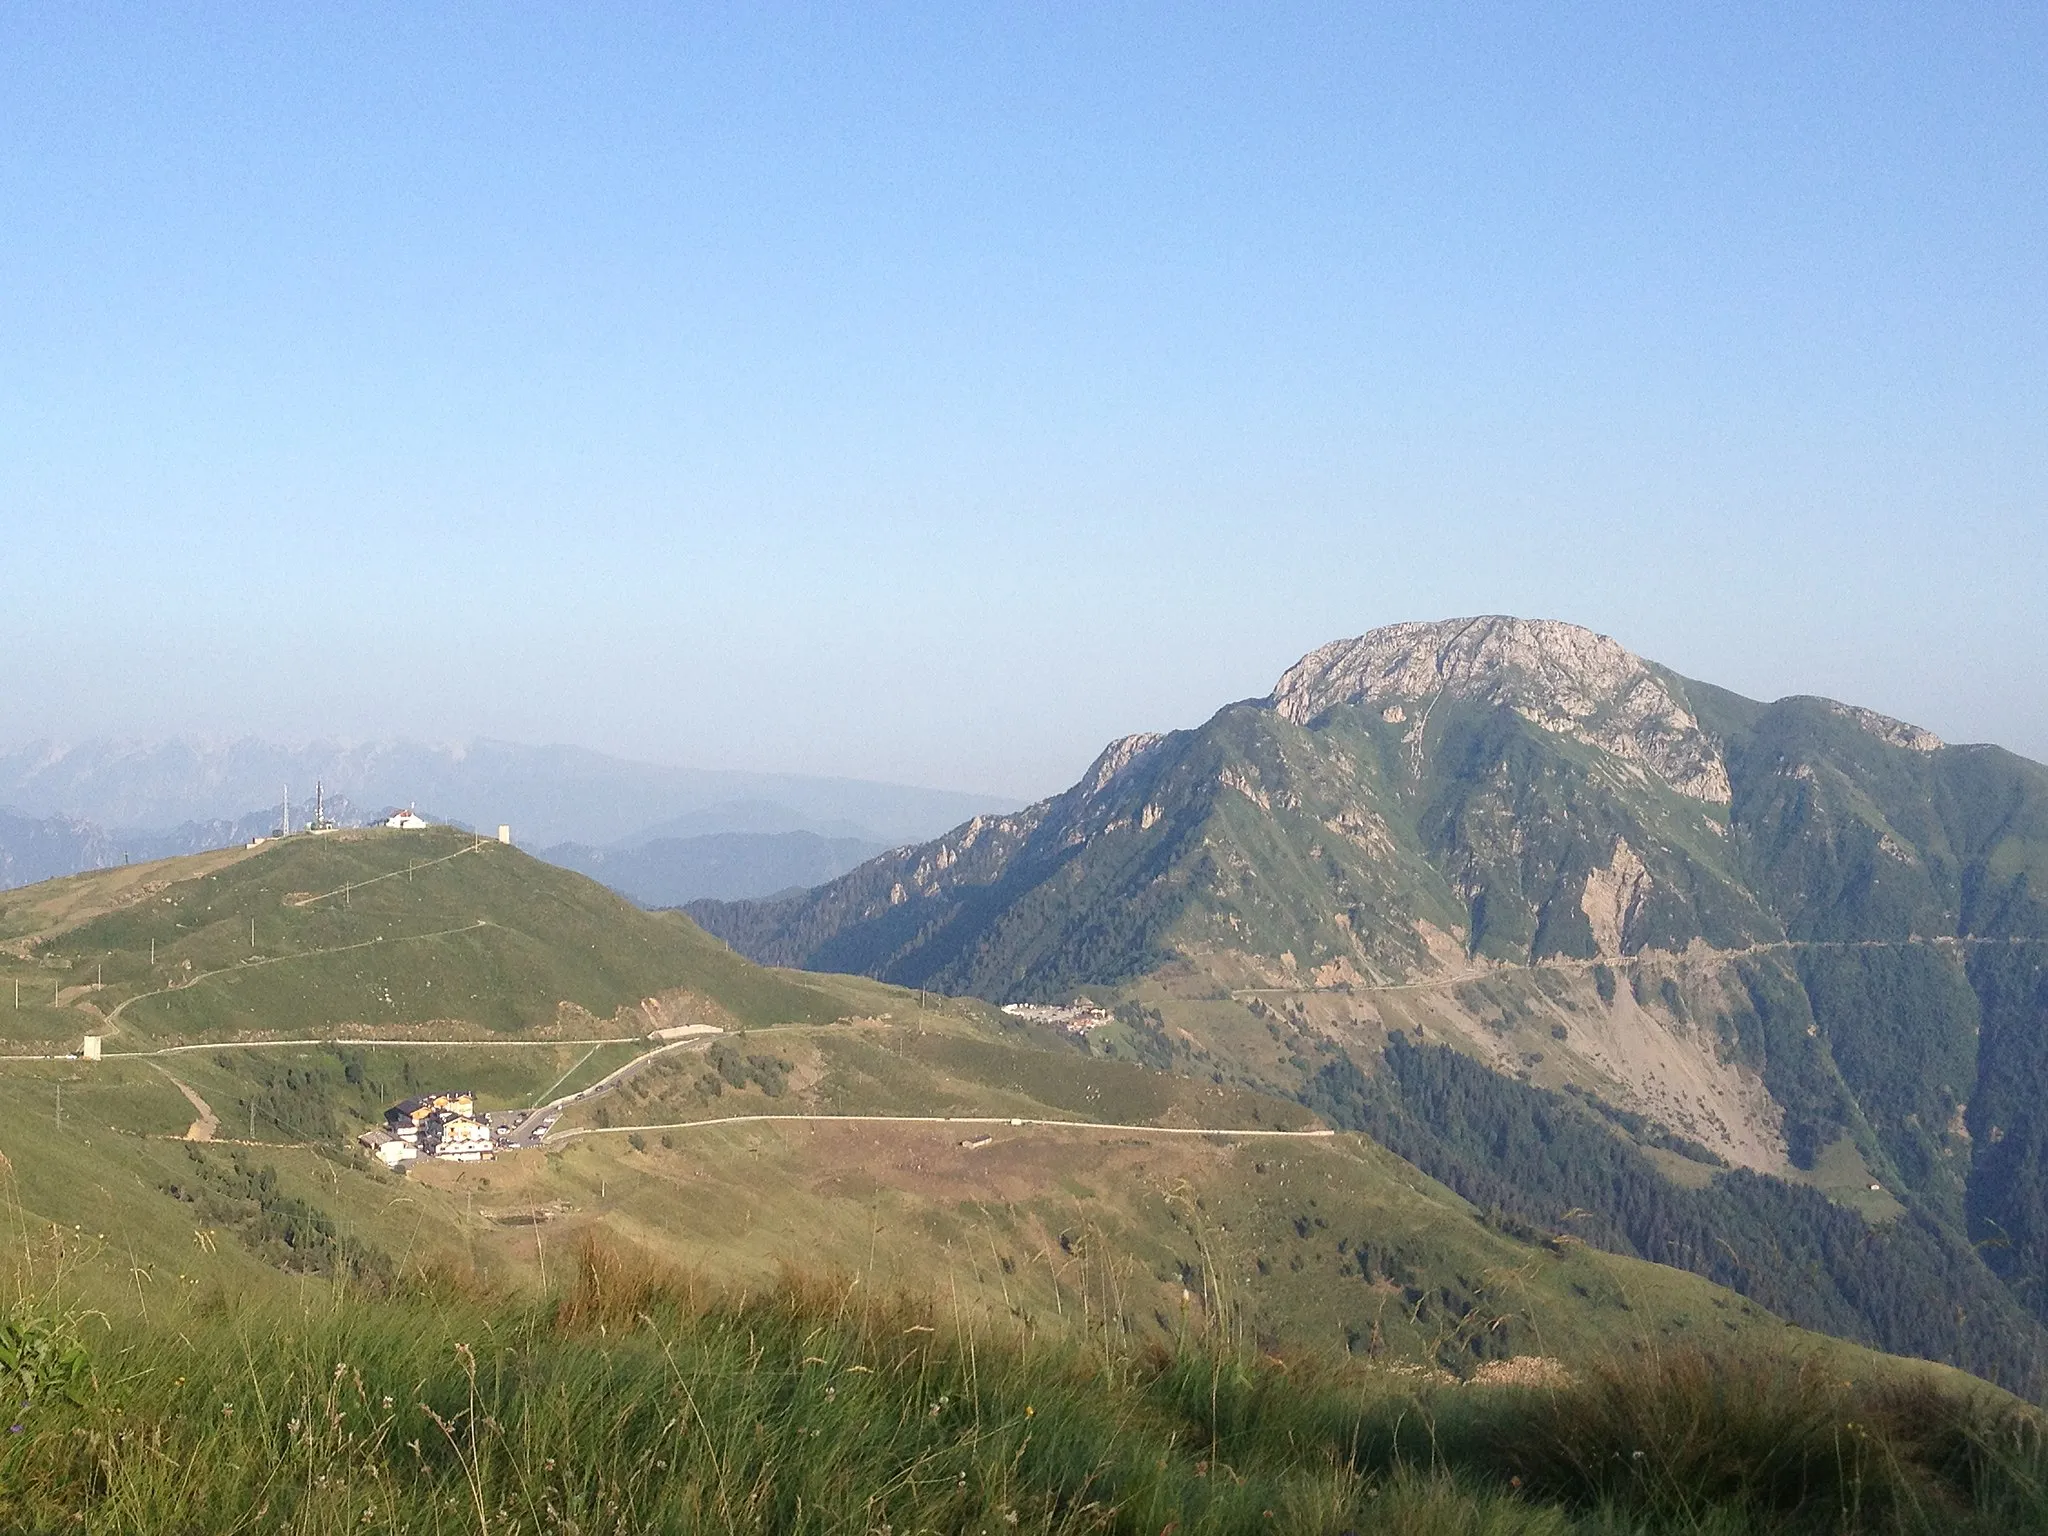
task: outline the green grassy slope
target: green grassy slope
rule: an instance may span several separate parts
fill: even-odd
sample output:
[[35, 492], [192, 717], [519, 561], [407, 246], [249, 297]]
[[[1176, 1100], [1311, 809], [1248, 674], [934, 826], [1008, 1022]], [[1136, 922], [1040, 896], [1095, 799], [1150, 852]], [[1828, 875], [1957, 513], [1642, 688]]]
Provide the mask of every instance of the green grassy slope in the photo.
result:
[[[232, 856], [209, 855], [58, 881], [0, 895], [0, 934], [14, 939], [13, 953], [0, 958], [0, 1032], [17, 1041], [64, 1041], [97, 1026], [110, 1033], [109, 1048], [253, 1033], [320, 1037], [338, 1033], [524, 1031], [642, 1033], [663, 1020], [637, 1011], [641, 1001], [681, 989], [675, 1015], [754, 1024], [831, 1019], [845, 1010], [826, 990], [750, 966], [677, 915], [643, 912], [593, 883], [503, 846], [445, 830], [406, 833], [380, 830], [288, 839]], [[29, 1008], [10, 1008], [17, 979]], [[618, 1016], [622, 1028], [592, 1029]]]
[[1062, 1335], [964, 1317], [940, 1299], [896, 1300], [816, 1271], [747, 1296], [723, 1295], [610, 1244], [566, 1257], [557, 1297], [540, 1303], [439, 1288], [369, 1305], [311, 1294], [292, 1306], [177, 1303], [110, 1321], [25, 1317], [24, 1337], [50, 1347], [27, 1405], [0, 1444], [0, 1523], [23, 1532], [535, 1533], [836, 1532], [1240, 1533], [1373, 1531], [1626, 1536], [1671, 1531], [1983, 1536], [2041, 1526], [2048, 1461], [2039, 1419], [1980, 1392], [1822, 1361], [1643, 1351], [1576, 1378], [1472, 1388], [1369, 1367], [1332, 1371], [1268, 1358], [1191, 1328], [1167, 1345], [1132, 1340], [1110, 1318]]
[[[970, 1006], [925, 1009], [898, 995], [898, 1020], [754, 1031], [656, 1060], [616, 1095], [573, 1110], [557, 1143], [482, 1166], [427, 1168], [400, 1179], [348, 1151], [346, 1136], [400, 1092], [453, 1080], [476, 1084], [488, 1105], [528, 1102], [584, 1054], [561, 1046], [207, 1049], [163, 1059], [220, 1113], [224, 1142], [180, 1140], [192, 1111], [164, 1070], [139, 1059], [8, 1063], [0, 1068], [0, 1128], [12, 1267], [58, 1268], [78, 1304], [146, 1314], [184, 1295], [283, 1296], [403, 1283], [406, 1276], [447, 1272], [505, 1289], [541, 1289], [585, 1236], [611, 1233], [727, 1281], [756, 1285], [788, 1265], [864, 1274], [873, 1286], [943, 1292], [957, 1308], [1054, 1332], [1112, 1313], [1131, 1338], [1168, 1341], [1193, 1322], [1271, 1350], [1417, 1364], [1461, 1374], [1524, 1354], [1588, 1360], [1625, 1335], [1650, 1346], [1789, 1343], [1796, 1337], [1766, 1311], [1688, 1275], [1567, 1242], [1528, 1242], [1360, 1136], [1274, 1142], [1232, 1132], [1313, 1125], [1298, 1104], [1080, 1053], [1037, 1031], [997, 1026]], [[1215, 1128], [1215, 1135], [856, 1122], [718, 1123], [792, 1113], [1082, 1119]]]

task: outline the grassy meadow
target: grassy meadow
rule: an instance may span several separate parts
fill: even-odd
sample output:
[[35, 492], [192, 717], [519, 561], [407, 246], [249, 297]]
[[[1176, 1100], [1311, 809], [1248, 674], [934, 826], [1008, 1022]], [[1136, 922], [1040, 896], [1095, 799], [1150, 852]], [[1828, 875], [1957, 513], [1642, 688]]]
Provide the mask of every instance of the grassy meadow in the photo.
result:
[[[2042, 1527], [2039, 1422], [2011, 1399], [1954, 1372], [1808, 1334], [1706, 1280], [1491, 1217], [1363, 1135], [1275, 1136], [1319, 1127], [1307, 1108], [1222, 1072], [1156, 1070], [1181, 1048], [1141, 1010], [1086, 1045], [970, 1001], [750, 966], [673, 915], [640, 913], [579, 878], [466, 836], [369, 833], [107, 871], [0, 897], [0, 1389], [0, 1529], [11, 1531], [939, 1532], [2016, 1530]], [[547, 1144], [486, 1163], [385, 1171], [350, 1142], [394, 1100], [427, 1087], [470, 1086], [494, 1110], [584, 1088], [643, 1052], [650, 1028], [715, 1021], [726, 1031], [648, 1058], [610, 1093], [570, 1109]], [[105, 1060], [66, 1056], [85, 1032], [107, 1036]]]
[[1578, 1367], [1465, 1384], [1418, 1371], [1265, 1355], [1215, 1331], [1141, 1340], [1106, 1319], [1056, 1331], [980, 1319], [936, 1300], [893, 1297], [849, 1277], [792, 1272], [749, 1290], [720, 1289], [615, 1243], [589, 1241], [570, 1254], [551, 1294], [510, 1297], [433, 1275], [371, 1302], [338, 1285], [248, 1306], [202, 1293], [145, 1319], [66, 1312], [54, 1292], [21, 1295], [0, 1346], [15, 1415], [0, 1443], [0, 1523], [18, 1532], [574, 1533], [731, 1532], [1352, 1532], [1475, 1533], [2000, 1532], [2045, 1528], [2048, 1461], [2040, 1417], [1993, 1392], [1889, 1370], [1858, 1378], [1817, 1357], [1636, 1350]]

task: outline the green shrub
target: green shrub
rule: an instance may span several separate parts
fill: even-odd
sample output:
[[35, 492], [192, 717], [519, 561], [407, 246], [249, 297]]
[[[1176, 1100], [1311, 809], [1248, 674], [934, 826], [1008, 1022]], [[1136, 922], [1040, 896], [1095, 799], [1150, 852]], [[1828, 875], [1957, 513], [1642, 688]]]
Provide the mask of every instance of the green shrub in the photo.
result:
[[25, 1413], [39, 1403], [59, 1398], [83, 1406], [90, 1382], [91, 1360], [73, 1319], [17, 1308], [0, 1323], [0, 1390]]

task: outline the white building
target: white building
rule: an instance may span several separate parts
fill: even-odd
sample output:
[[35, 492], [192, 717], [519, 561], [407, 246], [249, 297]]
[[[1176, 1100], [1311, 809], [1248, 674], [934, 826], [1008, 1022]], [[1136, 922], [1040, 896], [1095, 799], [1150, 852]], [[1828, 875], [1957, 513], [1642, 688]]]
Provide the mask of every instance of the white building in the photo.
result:
[[395, 1168], [418, 1157], [418, 1149], [415, 1145], [384, 1129], [370, 1129], [358, 1138], [359, 1143], [388, 1167]]
[[429, 823], [418, 815], [416, 810], [410, 808], [393, 814], [383, 824], [386, 828], [395, 829], [417, 830], [427, 828]]
[[429, 1117], [420, 1133], [420, 1154], [442, 1160], [467, 1162], [495, 1159], [495, 1143], [488, 1121], [444, 1109]]

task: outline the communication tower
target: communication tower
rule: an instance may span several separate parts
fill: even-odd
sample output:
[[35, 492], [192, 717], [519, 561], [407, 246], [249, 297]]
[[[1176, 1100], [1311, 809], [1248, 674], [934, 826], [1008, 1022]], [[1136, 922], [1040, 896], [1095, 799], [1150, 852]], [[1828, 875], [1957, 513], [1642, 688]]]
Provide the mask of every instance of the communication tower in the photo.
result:
[[313, 818], [304, 830], [315, 835], [331, 832], [338, 828], [324, 816], [324, 786], [321, 780], [316, 779], [316, 798]]

